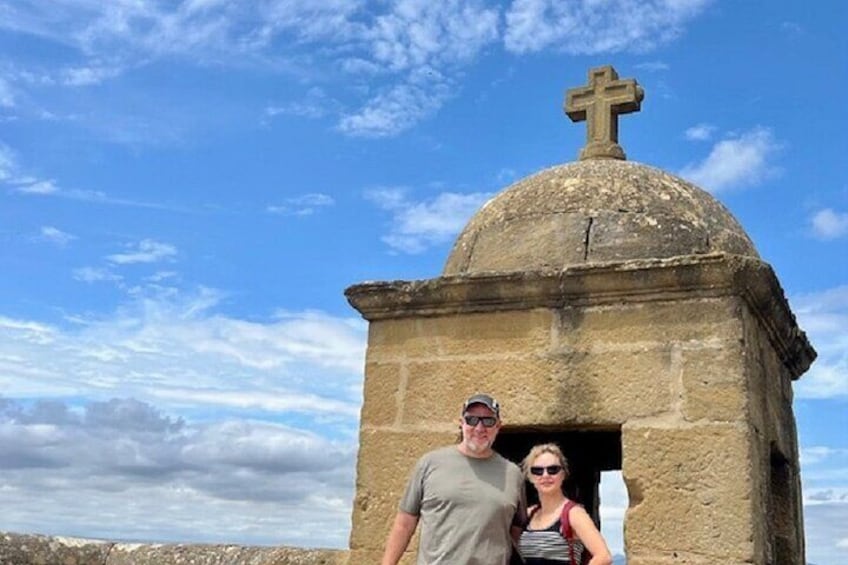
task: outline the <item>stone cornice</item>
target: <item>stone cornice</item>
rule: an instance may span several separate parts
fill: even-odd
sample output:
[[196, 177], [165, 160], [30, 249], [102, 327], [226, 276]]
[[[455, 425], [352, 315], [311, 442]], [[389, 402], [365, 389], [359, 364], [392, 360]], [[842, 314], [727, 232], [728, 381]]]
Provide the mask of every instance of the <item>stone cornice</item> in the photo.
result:
[[368, 282], [351, 286], [344, 291], [348, 301], [369, 321], [398, 318], [541, 308], [555, 308], [735, 295], [743, 299], [763, 326], [779, 355], [795, 379], [808, 369], [816, 355], [805, 334], [798, 326], [777, 278], [768, 264], [755, 258], [718, 253], [651, 260], [637, 260], [572, 267], [559, 271], [536, 271], [463, 275], [413, 281]]

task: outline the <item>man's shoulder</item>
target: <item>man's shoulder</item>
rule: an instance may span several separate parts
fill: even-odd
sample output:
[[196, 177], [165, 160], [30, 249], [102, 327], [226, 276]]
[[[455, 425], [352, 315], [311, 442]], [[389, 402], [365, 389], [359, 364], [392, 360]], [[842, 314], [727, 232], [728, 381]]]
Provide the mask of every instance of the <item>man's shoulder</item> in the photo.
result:
[[451, 445], [434, 449], [424, 453], [424, 454], [419, 457], [419, 464], [426, 464], [441, 461], [448, 459], [454, 458], [461, 454], [455, 445]]
[[520, 466], [516, 463], [510, 460], [495, 452], [495, 455], [501, 460], [503, 464], [513, 472], [522, 473]]
[[463, 457], [456, 445], [449, 445], [434, 449], [424, 454], [421, 459], [426, 458], [432, 460], [439, 460]]

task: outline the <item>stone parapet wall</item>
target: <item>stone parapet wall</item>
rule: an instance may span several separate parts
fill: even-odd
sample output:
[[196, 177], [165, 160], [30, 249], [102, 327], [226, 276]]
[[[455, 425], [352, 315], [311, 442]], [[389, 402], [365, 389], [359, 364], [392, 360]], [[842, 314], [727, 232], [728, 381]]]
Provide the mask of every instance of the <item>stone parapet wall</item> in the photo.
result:
[[0, 565], [319, 565], [341, 565], [346, 559], [346, 550], [306, 549], [284, 547], [254, 547], [230, 545], [174, 544], [146, 544], [124, 543], [86, 539], [10, 533], [0, 533]]

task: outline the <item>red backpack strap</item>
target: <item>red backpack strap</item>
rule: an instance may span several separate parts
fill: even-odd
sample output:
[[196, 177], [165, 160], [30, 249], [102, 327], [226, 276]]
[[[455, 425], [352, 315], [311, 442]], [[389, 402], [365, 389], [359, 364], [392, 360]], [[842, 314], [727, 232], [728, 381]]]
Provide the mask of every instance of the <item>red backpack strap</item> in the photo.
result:
[[560, 532], [563, 537], [568, 540], [573, 540], [574, 534], [569, 519], [570, 510], [578, 504], [571, 500], [567, 500], [562, 509], [561, 518], [561, 527]]
[[577, 565], [580, 563], [575, 558], [574, 548], [573, 543], [574, 533], [570, 523], [569, 516], [570, 510], [578, 504], [571, 500], [567, 500], [563, 507], [560, 520], [561, 524], [560, 532], [564, 539], [566, 540], [569, 552], [569, 565]]

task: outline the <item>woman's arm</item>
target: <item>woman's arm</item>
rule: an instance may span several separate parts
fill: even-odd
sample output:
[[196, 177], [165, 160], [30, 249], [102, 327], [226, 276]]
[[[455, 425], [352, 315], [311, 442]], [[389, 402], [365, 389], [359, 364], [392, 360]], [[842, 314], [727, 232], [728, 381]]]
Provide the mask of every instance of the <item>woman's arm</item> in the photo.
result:
[[593, 556], [588, 565], [612, 565], [612, 557], [605, 541], [593, 522], [591, 518], [582, 506], [576, 505], [569, 511], [569, 522], [576, 535]]

